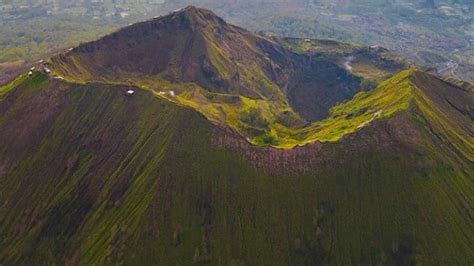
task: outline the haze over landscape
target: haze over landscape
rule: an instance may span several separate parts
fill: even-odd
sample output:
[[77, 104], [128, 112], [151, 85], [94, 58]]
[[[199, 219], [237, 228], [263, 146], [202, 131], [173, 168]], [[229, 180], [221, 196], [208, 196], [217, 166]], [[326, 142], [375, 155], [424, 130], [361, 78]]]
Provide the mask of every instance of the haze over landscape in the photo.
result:
[[474, 2], [467, 0], [352, 0], [287, 0], [283, 1], [211, 0], [137, 0], [133, 1], [85, 0], [5, 0], [0, 3], [0, 265], [117, 265], [472, 265], [474, 258]]

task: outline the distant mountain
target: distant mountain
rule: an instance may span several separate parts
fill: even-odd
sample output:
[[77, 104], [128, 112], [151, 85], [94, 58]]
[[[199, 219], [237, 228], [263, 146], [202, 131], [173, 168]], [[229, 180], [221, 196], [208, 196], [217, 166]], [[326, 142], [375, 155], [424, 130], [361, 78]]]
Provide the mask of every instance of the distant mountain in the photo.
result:
[[441, 79], [419, 69], [381, 47], [366, 48], [326, 40], [286, 39], [258, 35], [228, 24], [208, 10], [189, 7], [166, 16], [130, 26], [94, 42], [85, 44], [55, 57], [0, 89], [0, 263], [18, 265], [35, 264], [230, 265], [234, 264], [351, 265], [470, 264], [474, 259], [474, 148], [472, 143], [474, 111], [474, 85]]
[[[252, 30], [267, 32], [280, 36], [309, 38], [326, 38], [367, 45], [382, 45], [414, 61], [418, 64], [438, 68], [441, 75], [447, 75], [474, 82], [474, 52], [473, 39], [474, 1], [468, 0], [418, 0], [414, 1], [410, 0], [314, 0], [310, 1], [302, 0], [271, 1], [259, 0], [242, 0], [238, 1], [226, 0], [175, 0], [166, 2], [163, 7], [168, 10], [191, 4], [215, 10], [217, 14], [234, 23]], [[448, 65], [451, 60], [457, 63], [454, 68]], [[441, 59], [433, 62], [433, 58]]]

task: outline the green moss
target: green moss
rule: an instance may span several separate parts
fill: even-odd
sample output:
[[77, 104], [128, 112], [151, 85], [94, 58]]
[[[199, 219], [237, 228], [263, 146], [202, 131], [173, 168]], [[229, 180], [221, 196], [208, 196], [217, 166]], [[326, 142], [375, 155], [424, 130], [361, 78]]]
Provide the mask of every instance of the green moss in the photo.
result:
[[0, 100], [2, 100], [6, 95], [17, 87], [22, 83], [24, 82], [27, 77], [26, 75], [21, 75], [13, 81], [3, 86], [0, 86]]
[[[176, 102], [193, 108], [205, 115], [210, 120], [225, 124], [232, 127], [249, 139], [255, 144], [287, 149], [317, 141], [324, 142], [332, 142], [337, 141], [345, 135], [359, 130], [374, 120], [388, 117], [408, 107], [411, 101], [413, 86], [408, 79], [413, 71], [407, 70], [380, 84], [373, 91], [359, 93], [354, 98], [331, 109], [329, 117], [323, 120], [301, 127], [300, 119], [286, 104], [275, 104], [270, 101], [256, 100], [244, 97], [239, 97], [240, 100], [229, 103], [217, 101], [216, 94], [205, 92], [197, 87], [192, 94], [186, 93], [177, 97]], [[285, 124], [281, 119], [281, 112], [289, 112], [296, 123]], [[255, 128], [250, 131], [248, 127]]]

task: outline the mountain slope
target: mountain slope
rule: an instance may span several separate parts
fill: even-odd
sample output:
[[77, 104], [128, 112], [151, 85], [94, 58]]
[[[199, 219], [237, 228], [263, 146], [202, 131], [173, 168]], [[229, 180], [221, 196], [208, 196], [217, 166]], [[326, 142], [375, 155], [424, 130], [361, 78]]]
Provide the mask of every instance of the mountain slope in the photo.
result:
[[[150, 90], [177, 103], [194, 108], [216, 123], [230, 125], [253, 143], [291, 149], [302, 142], [287, 132], [300, 131], [310, 123], [321, 121], [329, 117], [331, 106], [350, 99], [359, 91], [373, 88], [379, 82], [407, 67], [407, 63], [394, 60], [385, 60], [383, 65], [366, 64], [353, 73], [340, 61], [347, 57], [355, 57], [359, 60], [382, 59], [381, 53], [372, 52], [361, 53], [361, 49], [345, 45], [347, 49], [335, 54], [329, 46], [312, 49], [308, 52], [299, 52], [298, 44], [279, 39], [260, 36], [227, 23], [208, 10], [189, 7], [165, 16], [131, 26], [96, 41], [82, 45], [67, 53], [51, 58], [49, 66], [55, 74], [72, 82], [81, 83], [94, 82], [131, 85]], [[380, 74], [374, 76], [366, 75], [367, 71]]]
[[[255, 64], [269, 73], [261, 73], [265, 75], [276, 75], [271, 68], [269, 60], [265, 60], [263, 52], [253, 48], [263, 42], [263, 40], [237, 27], [228, 24], [208, 10], [189, 7], [181, 11], [163, 17], [129, 26], [98, 41], [85, 44], [72, 51], [63, 57], [57, 57], [52, 60], [62, 64], [57, 67], [59, 72], [66, 72], [70, 70], [73, 78], [80, 80], [113, 80], [122, 81], [130, 79], [140, 82], [147, 78], [156, 80], [163, 79], [170, 81], [193, 82], [210, 91], [230, 92], [255, 97], [263, 97], [266, 92], [252, 84], [238, 84], [240, 64]], [[281, 77], [285, 73], [278, 73]]]
[[[174, 22], [185, 20], [184, 29], [224, 23], [206, 11], [190, 8], [119, 31], [116, 41], [108, 41], [113, 35], [53, 58], [30, 77], [23, 75], [0, 89], [0, 264], [12, 265], [49, 264], [227, 265], [240, 264], [256, 265], [385, 264], [392, 265], [425, 264], [467, 265], [474, 261], [474, 149], [473, 141], [474, 93], [472, 85], [441, 79], [416, 69], [400, 70], [406, 66], [383, 51], [374, 51], [326, 41], [266, 39], [229, 26], [218, 26], [224, 36], [234, 29], [240, 38], [258, 40], [262, 45], [248, 45], [245, 51], [258, 58], [260, 51], [254, 47], [270, 47], [294, 66], [281, 68], [282, 73], [288, 73], [288, 86], [275, 85], [276, 97], [264, 95], [260, 85], [248, 91], [241, 81], [225, 88], [211, 78], [200, 81], [202, 68], [182, 65], [200, 57], [210, 61], [209, 68], [220, 72], [211, 58], [208, 48], [197, 51], [170, 46], [170, 55], [187, 54], [178, 65], [146, 63], [148, 51], [137, 58], [131, 55], [147, 49], [125, 49], [120, 54], [99, 52], [143, 37], [150, 25], [160, 24], [158, 33], [181, 26]], [[342, 92], [310, 74], [343, 77], [361, 82], [354, 95], [341, 102], [333, 101], [323, 119], [310, 122], [299, 116], [290, 93], [300, 81], [303, 95], [317, 96], [324, 91]], [[253, 72], [248, 64], [239, 65], [235, 61], [225, 63], [227, 68]], [[352, 71], [343, 70], [346, 56], [353, 56]], [[263, 75], [249, 80], [256, 84], [269, 74], [256, 65]], [[200, 29], [195, 36], [210, 36], [208, 31]], [[212, 45], [192, 38], [191, 44]], [[155, 74], [147, 71], [152, 67], [161, 70]], [[278, 84], [278, 79], [267, 78], [273, 84]], [[174, 81], [168, 76], [176, 73]]]
[[377, 263], [398, 264], [467, 264], [474, 259], [473, 245], [474, 167], [472, 156], [472, 128], [464, 126], [472, 123], [472, 93], [423, 73], [415, 72], [405, 77], [416, 85], [409, 91], [414, 95], [409, 107], [385, 119], [380, 119], [335, 143], [313, 144], [291, 150], [278, 150], [251, 145], [234, 132], [211, 124], [195, 111], [156, 97], [148, 91], [138, 89], [132, 97], [126, 93], [131, 87], [94, 84], [78, 85], [50, 79], [41, 74], [20, 80], [0, 102], [0, 179], [2, 183], [0, 190], [0, 261], [7, 264], [28, 264], [33, 262], [99, 264], [107, 263], [170, 264], [209, 263], [215, 265], [238, 263], [253, 264], [373, 264]]

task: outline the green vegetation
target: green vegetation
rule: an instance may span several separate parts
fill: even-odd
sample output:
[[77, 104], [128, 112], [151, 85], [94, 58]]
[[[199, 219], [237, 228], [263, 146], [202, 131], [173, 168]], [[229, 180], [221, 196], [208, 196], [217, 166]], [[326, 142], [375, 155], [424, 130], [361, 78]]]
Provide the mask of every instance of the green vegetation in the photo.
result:
[[91, 41], [129, 23], [141, 20], [145, 17], [151, 17], [162, 11], [160, 1], [138, 0], [129, 0], [117, 2], [111, 0], [87, 2], [80, 1], [76, 2], [58, 0], [54, 1], [33, 0], [19, 0], [17, 1], [1, 1], [0, 6], [0, 63], [22, 60], [30, 61], [68, 47], [76, 46], [82, 42]]
[[[45, 264], [50, 265], [328, 265], [467, 265], [474, 261], [474, 153], [472, 120], [473, 116], [474, 87], [466, 82], [444, 80], [411, 67], [382, 49], [369, 49], [328, 41], [265, 38], [225, 23], [208, 11], [189, 8], [166, 17], [132, 26], [54, 57], [45, 64], [52, 72], [35, 71], [31, 77], [21, 76], [0, 89], [0, 264], [13, 265]], [[323, 120], [304, 120], [296, 108], [309, 108], [328, 114]], [[168, 47], [163, 53], [157, 47]]]
[[350, 66], [350, 71], [354, 74], [364, 79], [365, 89], [370, 89], [382, 81], [386, 80], [396, 73], [405, 68], [414, 67], [412, 63], [405, 59], [381, 47], [375, 47], [371, 48], [330, 40], [307, 39], [295, 38], [276, 38], [277, 41], [287, 48], [299, 53], [308, 54], [328, 60], [336, 63], [342, 67], [347, 68]]
[[[223, 2], [219, 0], [178, 0], [165, 2], [164, 8], [172, 9], [190, 4], [220, 11], [219, 15], [245, 28], [275, 36], [340, 40], [367, 46], [380, 45], [396, 52], [412, 60], [421, 65], [445, 69], [442, 74], [455, 76], [473, 82], [474, 72], [473, 62], [474, 58], [474, 5], [472, 1], [438, 0], [433, 6], [425, 5], [424, 0], [411, 1], [405, 0], [362, 0], [354, 1], [342, 0], [282, 1], [277, 3], [260, 0], [246, 0]], [[446, 59], [438, 62], [431, 61], [432, 56], [426, 57], [427, 53]], [[460, 64], [455, 68], [446, 66], [450, 59]]]
[[[473, 157], [466, 157], [450, 144], [459, 142], [450, 132], [467, 136], [462, 125], [466, 117], [436, 98], [441, 95], [460, 108], [465, 106], [461, 100], [473, 95], [461, 90], [420, 72], [405, 71], [370, 92], [361, 92], [354, 99], [330, 110], [336, 120], [364, 121], [383, 108], [385, 119], [377, 119], [352, 137], [316, 148], [309, 146], [287, 151], [260, 148], [244, 142], [237, 136], [211, 124], [195, 111], [172, 103], [145, 90], [137, 90], [133, 96], [127, 95], [124, 87], [109, 85], [79, 85], [47, 80], [43, 74], [16, 84], [15, 94], [20, 100], [0, 102], [0, 109], [5, 110], [0, 119], [0, 220], [0, 259], [3, 263], [20, 265], [41, 262], [47, 264], [201, 264], [219, 265], [238, 264], [260, 265], [265, 264], [410, 264], [468, 264], [474, 259], [473, 246], [474, 229], [470, 214], [474, 205]], [[253, 108], [247, 108], [245, 120], [261, 121]]]
[[[370, 92], [361, 92], [349, 101], [333, 107], [328, 118], [305, 126], [288, 127], [280, 123], [276, 115], [281, 110], [275, 109], [265, 101], [254, 101], [241, 96], [237, 102], [232, 105], [212, 102], [206, 104], [201, 102], [195, 103], [191, 100], [171, 99], [178, 103], [192, 107], [203, 114], [211, 120], [216, 120], [235, 129], [255, 144], [269, 145], [278, 148], [289, 149], [317, 141], [324, 142], [332, 142], [340, 140], [344, 135], [352, 133], [367, 125], [375, 119], [388, 117], [401, 110], [408, 108], [412, 98], [413, 86], [408, 78], [414, 72], [407, 70], [384, 82]], [[246, 129], [249, 125], [253, 130]], [[221, 115], [216, 117], [216, 113]]]
[[[133, 84], [153, 91], [156, 96], [165, 98], [178, 104], [191, 107], [206, 116], [209, 120], [230, 126], [255, 144], [268, 145], [279, 148], [289, 149], [317, 141], [337, 141], [344, 135], [355, 132], [375, 119], [389, 116], [402, 109], [406, 109], [410, 100], [411, 86], [407, 78], [412, 72], [407, 70], [382, 83], [374, 89], [368, 92], [361, 92], [348, 102], [336, 106], [331, 109], [329, 115], [326, 119], [304, 126], [304, 122], [292, 109], [287, 103], [276, 100], [265, 99], [254, 99], [243, 96], [236, 96], [210, 92], [195, 84], [177, 83], [170, 83], [163, 80], [156, 80], [151, 81], [139, 80], [135, 77], [120, 75], [124, 84], [129, 83], [133, 80]], [[78, 71], [65, 70], [56, 67], [63, 65], [60, 61], [55, 67], [60, 70], [59, 75], [71, 79], [66, 73], [82, 73]], [[292, 117], [294, 122], [282, 123], [279, 115], [286, 112]], [[179, 87], [180, 91], [176, 97], [170, 97], [168, 92]], [[74, 78], [70, 81], [85, 82]], [[114, 83], [122, 83], [119, 79]], [[159, 88], [159, 92], [152, 88]], [[74, 69], [81, 68], [76, 65]]]
[[[425, 123], [430, 125], [446, 139], [450, 140], [448, 145], [452, 146], [460, 154], [471, 161], [474, 161], [474, 143], [472, 140], [472, 133], [473, 129], [472, 124], [472, 104], [474, 101], [474, 92], [467, 87], [457, 87], [452, 84], [431, 78], [427, 75], [423, 73], [417, 73], [409, 79], [415, 84], [417, 89], [413, 91], [415, 104], [421, 111], [423, 116], [426, 120]], [[456, 113], [449, 111], [454, 101], [460, 103]], [[458, 95], [452, 90], [465, 90], [466, 93], [462, 97]], [[432, 90], [423, 90], [424, 85]]]
[[26, 79], [26, 77], [27, 76], [24, 75], [20, 76], [15, 80], [10, 83], [3, 86], [0, 86], [0, 100], [2, 100], [5, 96], [7, 94], [14, 89]]
[[[75, 83], [97, 82], [112, 85], [132, 85], [151, 91], [157, 96], [194, 109], [206, 116], [210, 121], [231, 127], [253, 143], [285, 149], [289, 149], [315, 142], [333, 142], [369, 124], [372, 120], [389, 116], [398, 110], [407, 108], [410, 96], [410, 85], [406, 79], [411, 72], [403, 72], [374, 88], [380, 82], [410, 66], [406, 61], [382, 49], [369, 49], [331, 41], [265, 38], [227, 24], [210, 11], [193, 8], [188, 9], [154, 20], [131, 26], [94, 42], [83, 45], [67, 53], [52, 57], [48, 64], [53, 73]], [[156, 52], [150, 47], [173, 47], [169, 50]], [[156, 61], [160, 62], [159, 71], [148, 71], [156, 68]], [[364, 90], [351, 100], [360, 89], [361, 83]], [[129, 60], [131, 54], [138, 59]], [[146, 31], [151, 25], [154, 31]], [[300, 110], [312, 110], [301, 114]], [[121, 51], [118, 55], [110, 51]], [[138, 69], [145, 69], [141, 74]]]
[[[3, 1], [0, 5], [0, 63], [22, 60], [31, 61], [62, 49], [75, 46], [82, 42], [90, 41], [125, 25], [159, 15], [191, 4], [217, 10], [219, 14], [230, 21], [252, 30], [278, 36], [307, 38], [332, 39], [365, 45], [381, 45], [407, 57], [422, 65], [439, 67], [443, 74], [450, 75], [472, 81], [474, 70], [474, 39], [473, 6], [472, 1], [444, 0], [436, 1], [435, 6], [425, 5], [424, 1], [391, 0], [337, 1], [331, 0], [293, 1], [277, 3], [259, 0], [222, 1], [218, 0], [186, 0], [164, 1], [157, 0], [91, 1], [77, 1], [73, 3], [68, 1], [19, 0], [21, 1]], [[458, 65], [450, 66], [446, 64], [453, 59]]]

